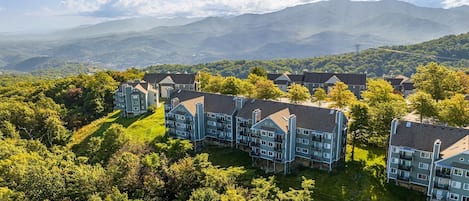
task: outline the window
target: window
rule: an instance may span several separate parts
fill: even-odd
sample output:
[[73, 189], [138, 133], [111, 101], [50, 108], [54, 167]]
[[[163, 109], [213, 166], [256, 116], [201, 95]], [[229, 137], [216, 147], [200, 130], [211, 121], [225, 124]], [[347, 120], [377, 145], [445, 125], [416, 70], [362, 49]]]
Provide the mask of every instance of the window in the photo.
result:
[[263, 140], [260, 140], [261, 144], [264, 145], [267, 143]]
[[427, 180], [427, 175], [418, 173], [417, 176], [418, 179], [423, 180]]
[[296, 152], [301, 152], [301, 148], [297, 147], [296, 148]]
[[391, 168], [391, 174], [397, 174], [397, 169], [395, 168]]
[[270, 147], [274, 147], [274, 144], [272, 142], [268, 142], [268, 146]]
[[451, 187], [456, 189], [460, 189], [461, 187], [461, 182], [455, 181], [451, 181]]
[[464, 183], [463, 185], [463, 189], [467, 191], [469, 191], [469, 184], [468, 183]]
[[267, 134], [265, 131], [261, 131], [261, 135], [264, 136], [268, 135]]
[[399, 149], [396, 147], [392, 147], [392, 152], [395, 153], [399, 153]]
[[274, 138], [272, 137], [274, 137], [274, 133], [270, 132], [268, 133], [268, 137]]
[[398, 163], [398, 159], [396, 158], [392, 158], [391, 161], [392, 159], [392, 163], [397, 164]]
[[431, 153], [429, 152], [421, 152], [420, 155], [421, 158], [424, 158], [429, 159], [431, 155]]
[[265, 155], [267, 153], [266, 150], [262, 150], [261, 148], [261, 152], [260, 150], [261, 154]]
[[419, 169], [423, 169], [428, 170], [429, 165], [427, 164], [429, 163], [423, 163], [419, 162]]
[[329, 153], [325, 153], [324, 152], [323, 157], [328, 159], [329, 157], [330, 159], [330, 154]]
[[467, 170], [466, 173], [466, 177], [469, 177], [469, 170]]
[[459, 200], [459, 194], [451, 193], [449, 193], [449, 197], [448, 195], [449, 199], [454, 200]]
[[305, 154], [308, 154], [309, 152], [309, 150], [304, 148], [303, 148], [301, 152]]
[[462, 176], [463, 174], [463, 170], [458, 168], [454, 168], [453, 171], [453, 175], [458, 176]]
[[273, 152], [272, 151], [268, 151], [268, 155], [271, 156], [273, 156]]
[[306, 135], [310, 134], [309, 133], [309, 131], [305, 130], [303, 130], [303, 134]]
[[133, 100], [134, 99], [138, 99], [140, 97], [137, 95], [132, 95]]
[[324, 148], [326, 149], [330, 149], [331, 147], [331, 145], [327, 143], [324, 143]]
[[325, 134], [326, 139], [330, 139], [329, 140], [332, 138], [332, 135], [330, 134]]

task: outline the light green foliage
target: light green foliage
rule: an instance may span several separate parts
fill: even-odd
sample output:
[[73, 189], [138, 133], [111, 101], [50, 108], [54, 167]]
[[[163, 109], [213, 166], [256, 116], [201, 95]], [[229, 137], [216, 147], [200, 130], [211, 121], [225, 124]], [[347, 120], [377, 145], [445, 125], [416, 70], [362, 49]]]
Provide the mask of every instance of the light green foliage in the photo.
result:
[[469, 124], [469, 102], [465, 100], [465, 96], [461, 94], [457, 94], [455, 95], [449, 99], [444, 100], [439, 103], [440, 112], [439, 113], [439, 119], [440, 121], [448, 123], [449, 125], [458, 126], [464, 126], [468, 124]]
[[118, 150], [125, 144], [129, 142], [129, 138], [126, 134], [126, 130], [125, 129], [122, 125], [118, 124], [112, 124], [104, 133], [104, 137], [101, 146], [100, 152], [101, 160], [105, 160], [106, 159]]
[[19, 133], [16, 129], [14, 125], [7, 120], [4, 120], [4, 121], [0, 123], [0, 132], [2, 132], [4, 138], [5, 137], [17, 139], [21, 138]]
[[456, 93], [462, 92], [462, 87], [459, 79], [460, 77], [453, 71], [442, 65], [433, 62], [423, 66], [419, 66], [417, 69], [416, 74], [412, 77], [415, 87], [420, 91], [426, 92], [432, 96], [437, 101], [445, 99], [450, 97]]
[[424, 117], [433, 117], [437, 116], [438, 112], [436, 101], [431, 98], [433, 97], [429, 94], [424, 92], [419, 91], [409, 96], [408, 99], [409, 100], [411, 109], [417, 111], [417, 112], [420, 116], [420, 122], [422, 122]]
[[118, 188], [123, 190], [127, 192], [139, 188], [140, 181], [139, 178], [139, 174], [141, 167], [140, 158], [136, 155], [132, 153], [126, 152], [121, 152], [123, 153], [118, 153], [114, 155], [110, 160], [107, 169], [110, 176], [114, 185], [117, 185]]
[[232, 76], [225, 78], [222, 83], [220, 91], [223, 94], [237, 95], [243, 93], [242, 82], [240, 79]]
[[387, 147], [386, 144], [388, 140], [390, 125], [391, 121], [395, 118], [399, 118], [405, 115], [407, 106], [407, 105], [403, 97], [397, 94], [394, 94], [392, 86], [387, 82], [381, 79], [374, 80], [370, 79], [367, 83], [368, 89], [362, 93], [363, 101], [368, 104], [369, 108], [370, 117], [370, 124], [373, 136], [369, 138], [370, 142], [383, 147]]
[[117, 187], [113, 187], [111, 193], [106, 196], [105, 201], [129, 201], [127, 193], [121, 193]]
[[190, 141], [186, 140], [171, 138], [167, 138], [163, 137], [158, 140], [155, 144], [155, 151], [158, 153], [163, 153], [170, 158], [174, 160], [177, 160], [187, 155], [189, 151], [190, 151], [194, 148], [193, 147]]
[[199, 71], [196, 78], [198, 82], [198, 86], [200, 91], [208, 91], [208, 88], [210, 79], [212, 76], [211, 74], [204, 71]]
[[318, 102], [318, 105], [321, 106], [321, 103], [326, 100], [327, 96], [327, 94], [323, 88], [315, 88], [314, 93], [312, 97], [312, 102]]
[[214, 76], [212, 76], [209, 78], [207, 86], [203, 89], [207, 92], [210, 92], [215, 93], [220, 92], [222, 90], [222, 86], [224, 79], [222, 76], [218, 75]]
[[255, 84], [256, 94], [255, 98], [260, 99], [267, 99], [265, 100], [272, 99], [276, 99], [280, 98], [283, 94], [283, 93], [273, 82], [273, 81], [265, 79], [260, 79], [262, 80], [257, 80], [257, 82]]
[[291, 103], [299, 103], [308, 100], [310, 100], [311, 96], [308, 89], [305, 87], [299, 84], [294, 84], [291, 84], [288, 88], [287, 96], [289, 99]]
[[220, 194], [218, 194], [213, 188], [207, 187], [203, 187], [205, 188], [200, 188], [193, 191], [190, 197], [189, 201], [219, 201], [220, 199]]
[[356, 98], [354, 94], [349, 90], [347, 85], [345, 83], [341, 82], [337, 82], [332, 88], [328, 94], [328, 98], [332, 103], [328, 106], [332, 108], [344, 109], [349, 104], [354, 101], [356, 101]]

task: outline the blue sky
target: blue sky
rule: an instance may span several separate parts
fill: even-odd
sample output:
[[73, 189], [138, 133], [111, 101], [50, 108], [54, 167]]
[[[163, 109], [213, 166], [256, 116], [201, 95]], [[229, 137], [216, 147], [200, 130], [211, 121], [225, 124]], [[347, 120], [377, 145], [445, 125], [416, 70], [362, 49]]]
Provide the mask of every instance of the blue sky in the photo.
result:
[[[92, 24], [108, 20], [138, 16], [177, 17], [199, 17], [229, 15], [236, 15], [246, 13], [262, 13], [276, 11], [291, 6], [318, 1], [320, 0], [0, 0], [0, 32], [43, 32], [53, 30], [69, 28], [85, 24]], [[469, 0], [402, 0], [416, 5], [428, 7], [438, 7], [449, 8], [464, 5], [469, 5]]]

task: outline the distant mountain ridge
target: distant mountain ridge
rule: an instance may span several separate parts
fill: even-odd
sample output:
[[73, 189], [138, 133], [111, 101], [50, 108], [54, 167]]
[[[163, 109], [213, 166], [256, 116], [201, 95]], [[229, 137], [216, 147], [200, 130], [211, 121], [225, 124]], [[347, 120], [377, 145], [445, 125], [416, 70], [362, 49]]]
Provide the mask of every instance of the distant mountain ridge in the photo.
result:
[[[68, 31], [86, 36], [65, 38], [61, 40], [31, 44], [22, 44], [8, 43], [0, 51], [0, 68], [13, 68], [18, 63], [30, 58], [45, 55], [69, 60], [99, 63], [105, 66], [117, 68], [179, 63], [184, 64], [204, 63], [218, 60], [301, 58], [338, 54], [355, 51], [355, 44], [360, 44], [362, 49], [387, 45], [403, 45], [417, 43], [447, 35], [469, 32], [469, 7], [461, 7], [449, 9], [426, 8], [395, 0], [365, 1], [331, 0], [291, 7], [277, 12], [262, 14], [248, 14], [232, 17], [211, 17], [181, 25], [159, 26], [151, 29], [134, 32], [106, 32], [95, 27], [106, 27], [107, 25], [99, 25], [81, 28], [81, 31]], [[122, 26], [126, 27], [125, 22], [121, 22]], [[89, 33], [102, 33], [93, 35]], [[89, 31], [94, 27], [94, 31]]]

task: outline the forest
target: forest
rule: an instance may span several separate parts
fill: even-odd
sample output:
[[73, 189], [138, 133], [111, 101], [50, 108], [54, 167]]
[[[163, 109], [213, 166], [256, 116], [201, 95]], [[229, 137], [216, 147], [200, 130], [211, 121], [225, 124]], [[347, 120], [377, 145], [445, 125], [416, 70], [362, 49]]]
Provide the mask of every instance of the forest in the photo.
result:
[[[194, 153], [192, 145], [189, 141], [170, 138], [159, 132], [155, 138], [143, 143], [130, 139], [128, 131], [123, 125], [110, 122], [100, 135], [88, 138], [84, 149], [79, 150], [71, 144], [71, 140], [80, 130], [113, 113], [113, 94], [120, 82], [143, 78], [143, 71], [132, 68], [123, 72], [111, 71], [98, 72], [93, 75], [81, 75], [51, 80], [26, 76], [2, 75], [0, 81], [0, 200], [225, 200], [310, 200], [314, 197], [316, 188], [314, 179], [303, 177], [296, 188], [280, 188], [280, 184], [274, 175], [253, 174], [248, 167], [234, 166], [223, 167], [212, 163], [207, 153]], [[248, 78], [224, 77], [203, 72], [197, 77], [202, 91], [217, 93], [248, 96], [261, 99], [275, 99], [287, 96], [293, 104], [308, 101], [328, 103], [330, 107], [348, 111], [350, 139], [349, 144], [353, 146], [351, 159], [348, 168], [362, 167], [354, 162], [355, 147], [372, 147], [385, 150], [391, 119], [402, 117], [410, 111], [416, 111], [420, 116], [420, 121], [426, 120], [436, 123], [447, 123], [454, 126], [463, 126], [469, 124], [469, 105], [462, 94], [469, 91], [469, 79], [466, 73], [454, 71], [442, 64], [430, 63], [419, 67], [413, 77], [418, 92], [411, 96], [407, 105], [403, 97], [394, 91], [390, 84], [381, 79], [368, 79], [368, 89], [362, 93], [363, 100], [357, 100], [344, 83], [338, 82], [327, 95], [319, 90], [312, 95], [300, 85], [292, 85], [287, 94], [277, 89], [273, 83], [265, 78], [266, 73], [263, 68], [250, 68]], [[384, 169], [373, 164], [368, 171], [372, 172], [367, 178], [379, 183], [381, 189], [387, 190], [382, 178]]]
[[308, 58], [268, 60], [241, 60], [233, 61], [225, 60], [209, 63], [190, 65], [166, 64], [152, 66], [145, 68], [150, 72], [197, 72], [201, 70], [224, 76], [237, 76], [243, 78], [247, 77], [250, 68], [255, 67], [261, 67], [272, 73], [278, 72], [281, 73], [287, 71], [294, 74], [305, 71], [318, 72], [359, 73], [367, 73], [368, 77], [395, 76], [400, 75], [411, 76], [419, 65], [435, 62], [457, 69], [465, 70], [469, 65], [469, 33], [457, 35], [451, 35], [419, 44], [373, 48], [360, 51], [359, 54], [354, 53]]

